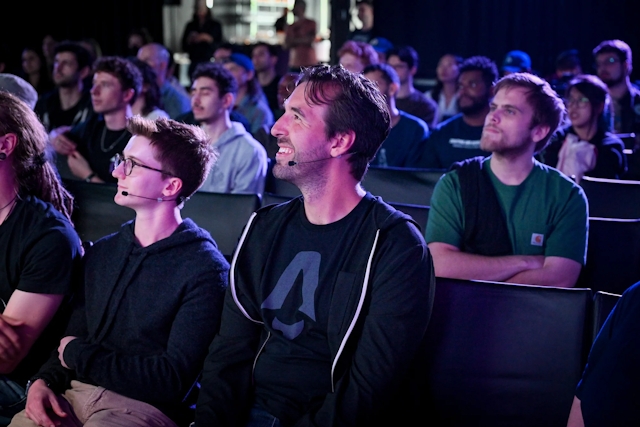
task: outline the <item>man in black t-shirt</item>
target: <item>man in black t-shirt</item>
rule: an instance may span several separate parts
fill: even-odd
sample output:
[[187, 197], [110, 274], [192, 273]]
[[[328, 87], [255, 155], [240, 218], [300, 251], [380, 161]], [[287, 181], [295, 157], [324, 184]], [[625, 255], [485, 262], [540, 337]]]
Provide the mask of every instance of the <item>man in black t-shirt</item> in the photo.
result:
[[90, 93], [95, 116], [75, 126], [67, 132], [53, 137], [52, 146], [59, 155], [66, 159], [66, 166], [63, 160], [58, 161], [60, 175], [64, 178], [84, 180], [88, 182], [116, 182], [111, 173], [111, 163], [115, 155], [121, 153], [131, 136], [126, 129], [126, 119], [132, 116], [131, 106], [140, 92], [142, 85], [142, 74], [132, 62], [120, 57], [111, 56], [99, 58], [95, 63], [93, 73], [93, 86]]
[[0, 418], [0, 425], [7, 425], [11, 417], [24, 407], [25, 387], [28, 380], [57, 346], [65, 327], [69, 312], [66, 305], [72, 294], [75, 275], [78, 271], [81, 254], [80, 240], [70, 221], [73, 199], [57, 179], [52, 166], [46, 159], [45, 152], [48, 141], [47, 133], [30, 106], [6, 92], [0, 90], [0, 303]]
[[92, 112], [91, 99], [88, 88], [84, 86], [85, 79], [90, 76], [92, 64], [91, 54], [84, 46], [74, 42], [62, 42], [56, 45], [52, 77], [56, 88], [40, 97], [36, 105], [35, 110], [46, 129], [50, 134], [50, 138], [54, 138], [57, 134], [65, 132], [75, 125], [87, 119]]
[[250, 427], [261, 425], [336, 425], [338, 418], [341, 425], [403, 425], [418, 416], [419, 382], [425, 378], [413, 370], [422, 367], [423, 336], [431, 313], [434, 287], [431, 259], [416, 222], [364, 190], [360, 184], [369, 164], [389, 132], [390, 117], [384, 98], [373, 82], [338, 65], [305, 67], [297, 85], [285, 103], [285, 112], [271, 130], [279, 145], [272, 174], [297, 186], [303, 195], [281, 205], [270, 205], [258, 211], [247, 226], [235, 254], [219, 333], [214, 339], [204, 366], [195, 419], [196, 426], [231, 425]]

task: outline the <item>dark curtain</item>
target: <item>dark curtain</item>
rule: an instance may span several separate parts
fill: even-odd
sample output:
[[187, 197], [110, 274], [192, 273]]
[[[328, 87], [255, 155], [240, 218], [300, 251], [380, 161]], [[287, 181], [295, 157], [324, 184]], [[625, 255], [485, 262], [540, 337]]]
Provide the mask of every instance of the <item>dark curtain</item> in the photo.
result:
[[130, 30], [137, 27], [146, 27], [156, 41], [163, 42], [162, 13], [163, 0], [107, 0], [103, 1], [87, 0], [28, 1], [22, 0], [4, 1], [0, 9], [4, 24], [0, 28], [0, 40], [4, 45], [7, 57], [12, 67], [19, 67], [21, 50], [26, 46], [40, 47], [43, 37], [47, 34], [53, 35], [56, 40], [70, 39], [75, 40], [90, 38], [97, 40], [103, 55], [122, 55], [126, 53], [127, 36]]
[[445, 53], [453, 52], [463, 56], [484, 55], [494, 59], [499, 67], [507, 51], [516, 49], [526, 51], [531, 57], [534, 70], [543, 76], [553, 71], [556, 56], [563, 50], [574, 48], [580, 51], [584, 73], [593, 73], [591, 51], [601, 40], [619, 38], [628, 43], [633, 51], [640, 55], [640, 19], [635, 11], [633, 0], [416, 0], [378, 0], [375, 4], [375, 26], [380, 33], [395, 44], [407, 44], [413, 46], [420, 55], [419, 77], [434, 78], [437, 61]]

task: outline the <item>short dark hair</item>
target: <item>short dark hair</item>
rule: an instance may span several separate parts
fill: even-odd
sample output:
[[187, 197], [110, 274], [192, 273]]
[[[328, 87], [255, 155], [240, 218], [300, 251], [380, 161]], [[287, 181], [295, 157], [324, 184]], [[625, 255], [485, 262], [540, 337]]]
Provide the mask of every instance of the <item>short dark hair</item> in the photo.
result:
[[134, 116], [127, 119], [127, 130], [133, 135], [139, 135], [148, 138], [151, 146], [155, 148], [154, 157], [162, 164], [161, 169], [182, 180], [182, 188], [176, 198], [176, 204], [180, 204], [189, 198], [200, 188], [213, 164], [217, 159], [217, 154], [212, 145], [211, 140], [203, 129], [197, 126], [183, 123], [171, 119], [161, 118], [154, 120], [145, 119], [139, 116]]
[[132, 89], [134, 90], [134, 95], [129, 103], [132, 104], [140, 93], [142, 88], [142, 83], [143, 79], [140, 71], [132, 62], [125, 58], [116, 56], [105, 56], [97, 59], [94, 63], [93, 70], [94, 74], [98, 72], [105, 72], [111, 74], [117, 78], [121, 85], [123, 90]]
[[615, 53], [619, 58], [621, 62], [627, 62], [631, 67], [632, 63], [632, 52], [628, 44], [621, 40], [617, 39], [611, 40], [606, 40], [597, 45], [592, 51], [594, 58], [598, 55], [604, 53]]
[[389, 50], [387, 54], [387, 58], [394, 56], [398, 56], [401, 61], [407, 64], [409, 68], [418, 67], [419, 61], [419, 57], [417, 51], [413, 47], [409, 46], [403, 46], [399, 47], [395, 47]]
[[378, 63], [372, 64], [366, 66], [361, 74], [366, 74], [372, 72], [379, 71], [385, 81], [389, 84], [396, 83], [394, 84], [400, 85], [400, 81], [399, 77], [397, 73], [393, 67], [385, 63]]
[[72, 53], [75, 57], [78, 64], [78, 68], [79, 70], [85, 67], [91, 68], [92, 64], [92, 54], [85, 47], [80, 44], [76, 42], [66, 40], [61, 42], [57, 43], [54, 48], [54, 55], [64, 52], [68, 52]]
[[281, 45], [273, 44], [262, 41], [258, 41], [253, 45], [252, 50], [252, 51], [256, 48], [260, 46], [262, 46], [266, 47], [268, 51], [270, 56], [274, 57], [278, 57], [281, 51], [282, 50]]
[[376, 85], [361, 74], [352, 73], [339, 65], [319, 65], [302, 68], [297, 84], [306, 83], [304, 96], [307, 102], [313, 105], [327, 105], [327, 111], [325, 121], [325, 134], [327, 138], [332, 138], [338, 134], [353, 131], [355, 135], [355, 140], [348, 160], [351, 165], [351, 174], [356, 180], [361, 181], [367, 169], [369, 164], [388, 135], [390, 127], [390, 117], [386, 102]]
[[610, 131], [612, 127], [611, 116], [608, 112], [610, 105], [610, 96], [608, 87], [601, 79], [594, 75], [583, 74], [575, 77], [566, 85], [565, 98], [569, 97], [570, 91], [574, 88], [587, 98], [591, 104], [592, 112], [595, 106], [600, 105], [604, 105], [598, 121], [598, 127], [605, 131]]
[[459, 76], [464, 72], [473, 71], [480, 71], [482, 74], [482, 78], [487, 88], [491, 88], [498, 79], [499, 75], [496, 63], [488, 57], [477, 55], [479, 56], [473, 56], [468, 58], [463, 61], [459, 68]]
[[220, 96], [230, 93], [235, 96], [238, 90], [238, 86], [237, 82], [231, 73], [220, 63], [206, 62], [197, 65], [192, 75], [192, 81], [194, 81], [200, 77], [207, 77], [217, 82], [218, 89]]
[[155, 70], [150, 65], [136, 57], [128, 58], [133, 64], [137, 66], [141, 73], [143, 80], [143, 85], [148, 86], [145, 92], [138, 95], [144, 96], [145, 104], [142, 113], [146, 115], [152, 112], [156, 107], [162, 109], [163, 106], [160, 87], [157, 82], [157, 76]]
[[530, 128], [540, 125], [548, 126], [549, 130], [546, 136], [536, 144], [535, 153], [540, 152], [547, 144], [549, 140], [560, 124], [565, 116], [566, 110], [562, 100], [551, 87], [548, 82], [539, 77], [529, 73], [524, 72], [510, 74], [501, 78], [494, 87], [494, 94], [502, 89], [521, 88], [525, 88], [527, 101], [533, 110], [533, 116]]

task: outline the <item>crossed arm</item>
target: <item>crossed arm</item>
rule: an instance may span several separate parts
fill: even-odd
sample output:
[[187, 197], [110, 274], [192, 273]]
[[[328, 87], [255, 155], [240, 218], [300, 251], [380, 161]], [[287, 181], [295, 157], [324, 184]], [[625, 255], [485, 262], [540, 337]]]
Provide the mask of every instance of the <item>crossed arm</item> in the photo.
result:
[[11, 373], [27, 354], [36, 340], [54, 316], [63, 300], [64, 295], [48, 294], [40, 294], [15, 290], [10, 298], [6, 308], [0, 316], [0, 373], [4, 374]]
[[433, 258], [435, 272], [436, 276], [441, 277], [469, 280], [484, 280], [558, 287], [573, 287], [577, 281], [581, 268], [581, 264], [568, 258], [548, 256], [519, 255], [499, 256], [494, 257], [465, 253], [456, 246], [440, 242], [433, 242], [428, 245]]

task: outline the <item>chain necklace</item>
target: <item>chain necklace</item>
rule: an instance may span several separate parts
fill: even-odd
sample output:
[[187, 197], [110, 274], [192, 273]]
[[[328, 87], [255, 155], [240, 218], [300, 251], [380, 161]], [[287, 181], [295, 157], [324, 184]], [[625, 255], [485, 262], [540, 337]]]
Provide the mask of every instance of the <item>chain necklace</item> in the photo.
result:
[[0, 212], [7, 208], [8, 206], [12, 205], [11, 208], [5, 217], [0, 225], [4, 224], [12, 212], [14, 207], [15, 207], [15, 202], [17, 198], [17, 194], [11, 201], [4, 206], [0, 208]]
[[126, 128], [124, 129], [120, 135], [109, 147], [105, 147], [105, 140], [107, 129], [106, 124], [103, 129], [100, 141], [100, 147], [103, 153], [106, 153], [112, 150], [125, 135], [127, 131]]

